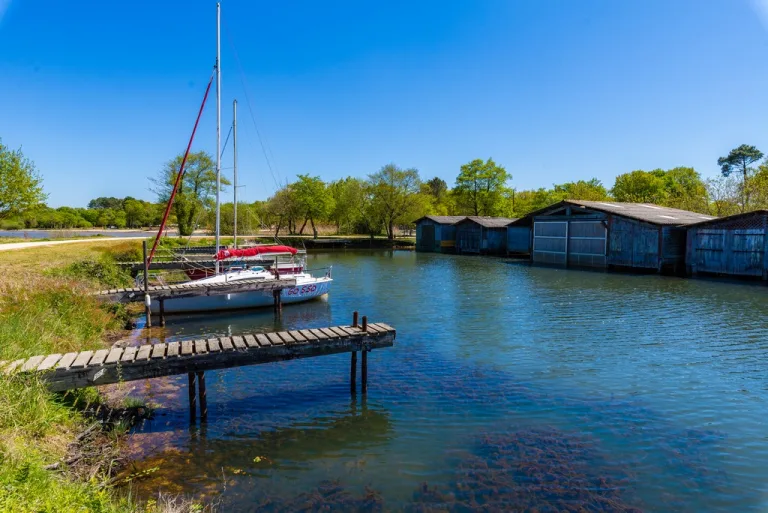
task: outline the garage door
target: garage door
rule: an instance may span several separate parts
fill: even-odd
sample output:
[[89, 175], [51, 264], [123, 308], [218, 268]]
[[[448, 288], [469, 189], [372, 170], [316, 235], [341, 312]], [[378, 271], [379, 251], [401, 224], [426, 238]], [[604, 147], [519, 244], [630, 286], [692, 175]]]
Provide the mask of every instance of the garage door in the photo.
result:
[[606, 238], [607, 230], [602, 221], [571, 221], [568, 231], [569, 244], [568, 251], [568, 261], [570, 265], [589, 267], [604, 267], [606, 264]]
[[567, 222], [555, 221], [548, 221], [538, 222], [534, 222], [534, 230], [532, 260], [537, 263], [560, 265], [566, 265], [566, 247], [568, 232], [568, 226]]

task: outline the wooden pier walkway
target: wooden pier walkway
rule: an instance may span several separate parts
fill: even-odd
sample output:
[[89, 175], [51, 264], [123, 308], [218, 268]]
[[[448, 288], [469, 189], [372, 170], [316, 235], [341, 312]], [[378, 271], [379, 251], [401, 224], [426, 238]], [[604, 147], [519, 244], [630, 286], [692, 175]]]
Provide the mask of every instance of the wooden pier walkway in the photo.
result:
[[95, 292], [94, 295], [102, 299], [123, 303], [136, 302], [145, 302], [145, 293], [149, 295], [152, 301], [184, 298], [189, 297], [219, 295], [232, 293], [256, 291], [274, 291], [296, 286], [296, 279], [267, 280], [239, 280], [226, 283], [214, 283], [202, 284], [195, 281], [172, 285], [165, 285], [149, 286], [145, 289], [137, 287], [133, 288], [114, 289]]
[[373, 349], [393, 347], [397, 330], [384, 323], [368, 323], [365, 317], [361, 326], [339, 326], [317, 329], [307, 329], [204, 339], [193, 339], [132, 347], [36, 356], [11, 362], [0, 362], [0, 373], [37, 373], [53, 392], [179, 374], [189, 374], [193, 386], [195, 373], [201, 381], [201, 408], [204, 395], [204, 371], [221, 369], [348, 352], [352, 353], [351, 381], [354, 388], [356, 357], [358, 351], [362, 352], [362, 380], [364, 392], [367, 382], [367, 352]]

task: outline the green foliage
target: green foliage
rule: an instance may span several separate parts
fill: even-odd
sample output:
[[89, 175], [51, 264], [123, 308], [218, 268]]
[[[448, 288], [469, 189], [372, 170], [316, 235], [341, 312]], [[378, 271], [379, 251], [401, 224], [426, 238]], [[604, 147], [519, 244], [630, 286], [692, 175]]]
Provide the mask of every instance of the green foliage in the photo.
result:
[[115, 264], [115, 260], [111, 256], [104, 254], [98, 259], [87, 259], [74, 262], [63, 268], [50, 270], [50, 274], [56, 276], [85, 281], [90, 281], [104, 288], [110, 289], [130, 286], [132, 281], [128, 273]]
[[554, 186], [552, 193], [552, 199], [559, 201], [566, 199], [570, 199], [590, 201], [603, 201], [608, 199], [608, 191], [598, 179], [594, 178], [588, 181], [581, 180], [574, 182], [569, 182]]
[[[214, 160], [207, 152], [202, 151], [194, 153], [190, 153], [185, 164], [184, 174], [176, 194], [172, 210], [177, 222], [180, 234], [184, 236], [191, 235], [197, 225], [203, 220], [204, 209], [212, 202], [216, 192], [216, 170]], [[167, 204], [174, 187], [183, 158], [183, 153], [165, 164], [158, 177], [152, 179], [159, 202], [163, 204]], [[221, 177], [222, 191], [225, 185], [230, 185], [229, 181]]]
[[628, 202], [662, 204], [666, 196], [664, 178], [655, 172], [648, 172], [641, 170], [636, 170], [629, 173], [622, 174], [617, 176], [613, 188], [611, 192], [616, 201], [623, 202]]
[[328, 192], [333, 200], [332, 208], [329, 214], [329, 220], [336, 225], [338, 233], [370, 233], [369, 229], [364, 226], [361, 232], [359, 226], [364, 225], [368, 215], [369, 200], [366, 189], [366, 185], [361, 179], [350, 177], [331, 182], [328, 187]]
[[498, 166], [490, 157], [485, 163], [480, 159], [474, 160], [462, 166], [456, 181], [454, 192], [459, 210], [461, 214], [480, 216], [494, 216], [499, 215], [503, 209], [504, 196], [507, 189], [506, 184], [512, 177], [502, 166]]
[[368, 193], [371, 199], [370, 212], [371, 217], [380, 221], [384, 226], [389, 239], [394, 239], [394, 230], [396, 225], [409, 224], [415, 219], [424, 214], [428, 203], [423, 195], [419, 194], [421, 183], [417, 169], [412, 168], [403, 170], [394, 164], [389, 164], [384, 166], [376, 173], [369, 175], [368, 186]]
[[733, 171], [738, 171], [742, 173], [741, 199], [741, 212], [748, 210], [750, 199], [750, 188], [748, 182], [749, 175], [754, 170], [749, 166], [763, 158], [764, 154], [754, 146], [742, 144], [738, 147], [730, 151], [728, 156], [719, 158], [717, 162], [724, 177], [729, 177]]
[[293, 200], [298, 211], [304, 218], [304, 224], [299, 232], [301, 235], [308, 219], [313, 229], [314, 239], [318, 236], [315, 220], [325, 220], [333, 209], [333, 198], [328, 192], [325, 183], [318, 177], [311, 177], [308, 175], [298, 175], [298, 180], [292, 184], [293, 196]]
[[24, 213], [40, 205], [46, 198], [42, 186], [42, 178], [31, 161], [23, 156], [21, 149], [11, 150], [5, 146], [0, 138], [0, 219]]

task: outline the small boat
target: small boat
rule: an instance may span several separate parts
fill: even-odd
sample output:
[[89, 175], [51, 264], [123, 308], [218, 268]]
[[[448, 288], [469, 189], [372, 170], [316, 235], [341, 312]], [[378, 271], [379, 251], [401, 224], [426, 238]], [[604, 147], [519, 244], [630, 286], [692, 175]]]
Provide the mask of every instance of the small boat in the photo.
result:
[[[191, 278], [198, 284], [226, 283], [243, 280], [277, 280], [283, 278], [292, 278], [296, 280], [296, 286], [281, 290], [281, 301], [285, 304], [303, 302], [322, 297], [328, 293], [332, 280], [330, 267], [323, 276], [316, 277], [305, 271], [306, 252], [301, 253], [295, 248], [282, 245], [260, 245], [237, 249], [237, 172], [236, 101], [233, 106], [234, 192], [234, 248], [221, 249], [213, 256], [216, 263], [215, 269], [193, 269]], [[179, 298], [164, 304], [164, 313], [184, 313], [264, 307], [274, 305], [274, 298], [271, 290], [257, 290], [228, 294]], [[217, 178], [215, 248], [220, 248], [220, 184], [221, 160], [220, 137], [221, 128], [220, 117], [220, 46], [219, 35], [220, 5], [217, 3], [217, 56], [215, 69], [217, 81], [216, 93], [217, 103], [217, 139], [216, 162]], [[158, 236], [162, 231], [173, 197], [172, 193]], [[150, 307], [153, 313], [159, 313], [160, 305], [153, 302]], [[237, 259], [226, 264], [231, 259]], [[269, 265], [264, 261], [269, 259]]]

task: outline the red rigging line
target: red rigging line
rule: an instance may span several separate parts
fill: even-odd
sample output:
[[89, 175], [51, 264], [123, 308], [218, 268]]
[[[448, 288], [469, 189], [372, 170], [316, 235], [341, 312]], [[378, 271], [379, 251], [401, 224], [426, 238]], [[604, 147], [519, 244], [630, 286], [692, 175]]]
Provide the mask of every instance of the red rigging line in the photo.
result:
[[151, 263], [161, 236], [166, 224], [176, 194], [184, 173], [184, 169], [195, 135], [214, 78], [217, 72], [214, 69], [208, 84], [188, 143], [173, 189], [166, 207], [160, 227], [147, 260], [147, 268]]

